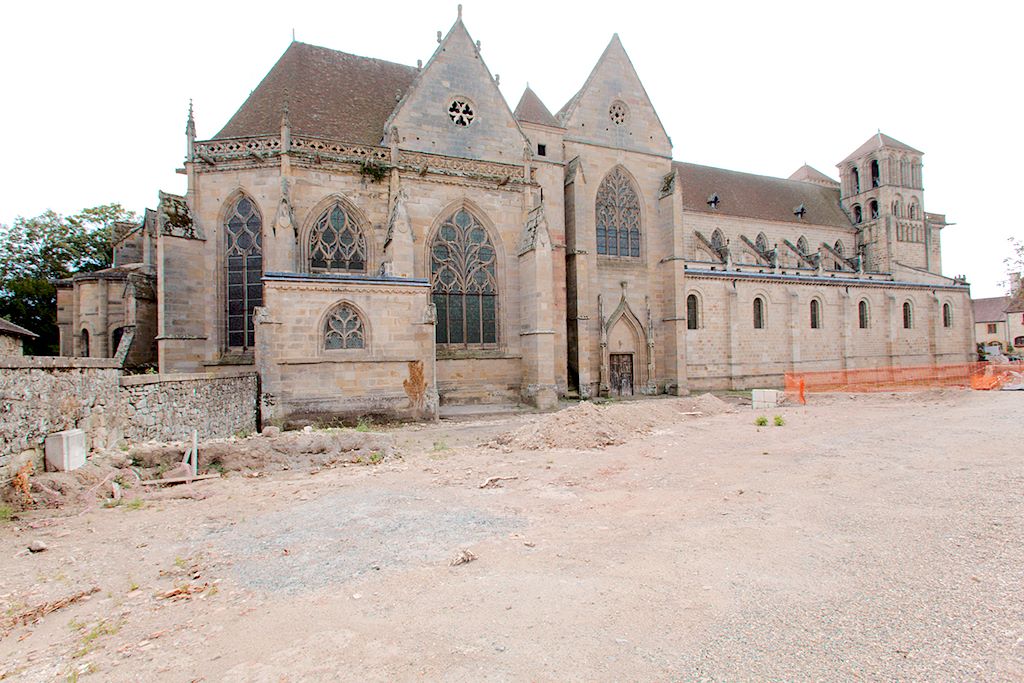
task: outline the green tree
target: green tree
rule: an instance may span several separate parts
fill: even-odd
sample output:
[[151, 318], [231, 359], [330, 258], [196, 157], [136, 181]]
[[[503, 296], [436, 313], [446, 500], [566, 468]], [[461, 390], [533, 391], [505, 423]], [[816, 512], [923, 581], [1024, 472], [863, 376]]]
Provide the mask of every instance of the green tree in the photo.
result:
[[85, 209], [74, 215], [66, 217], [49, 210], [33, 218], [16, 217], [11, 226], [0, 225], [0, 316], [37, 333], [39, 338], [26, 343], [26, 352], [35, 355], [56, 355], [59, 351], [59, 334], [56, 322], [56, 280], [69, 277], [74, 273], [96, 271], [110, 266], [112, 257], [112, 237], [114, 222], [137, 220], [135, 214], [114, 203]]

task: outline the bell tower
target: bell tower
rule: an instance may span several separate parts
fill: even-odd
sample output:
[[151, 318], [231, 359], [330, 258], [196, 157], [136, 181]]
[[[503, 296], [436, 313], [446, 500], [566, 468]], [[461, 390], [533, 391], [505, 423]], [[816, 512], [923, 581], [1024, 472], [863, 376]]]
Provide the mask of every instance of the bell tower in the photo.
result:
[[922, 164], [923, 153], [879, 131], [839, 164], [842, 206], [858, 229], [857, 244], [867, 272], [892, 272], [894, 262], [909, 266], [938, 272], [938, 265], [932, 253], [937, 253], [938, 229], [926, 223], [923, 207]]

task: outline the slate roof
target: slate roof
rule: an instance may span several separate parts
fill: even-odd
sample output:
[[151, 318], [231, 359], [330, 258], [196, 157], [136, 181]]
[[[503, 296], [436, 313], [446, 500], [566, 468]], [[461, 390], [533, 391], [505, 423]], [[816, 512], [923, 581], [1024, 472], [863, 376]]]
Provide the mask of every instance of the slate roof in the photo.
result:
[[[681, 186], [683, 209], [739, 217], [788, 222], [805, 222], [811, 225], [852, 228], [851, 222], [839, 204], [839, 189], [806, 182], [758, 175], [681, 162], [673, 162]], [[718, 194], [719, 200], [717, 209], [713, 209], [706, 203], [712, 194]], [[793, 213], [802, 203], [807, 211], [801, 220]]]
[[1003, 296], [1001, 297], [996, 297], [976, 299], [972, 299], [972, 306], [976, 323], [999, 322], [1005, 321], [1005, 311], [1010, 302], [1010, 297]]
[[885, 147], [900, 149], [918, 154], [924, 153], [885, 134], [879, 132], [870, 137], [868, 140], [842, 161], [840, 164], [853, 160]]
[[286, 93], [292, 132], [360, 144], [377, 145], [383, 137], [385, 122], [418, 73], [416, 68], [372, 58], [368, 58], [299, 42], [292, 42], [281, 57], [214, 139], [279, 134]]
[[563, 126], [559, 123], [531, 88], [527, 86], [514, 112], [514, 117], [521, 122], [530, 123], [560, 128]]
[[840, 183], [825, 174], [806, 164], [804, 164], [788, 178], [794, 180], [826, 185], [834, 187], [839, 187]]
[[3, 334], [13, 336], [18, 336], [26, 338], [37, 338], [38, 335], [1, 317], [0, 320], [0, 334]]

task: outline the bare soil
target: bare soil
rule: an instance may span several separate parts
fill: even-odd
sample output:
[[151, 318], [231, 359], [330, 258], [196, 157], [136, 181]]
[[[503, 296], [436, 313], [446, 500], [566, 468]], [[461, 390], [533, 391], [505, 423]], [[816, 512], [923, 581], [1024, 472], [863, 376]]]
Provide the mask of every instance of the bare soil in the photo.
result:
[[[201, 447], [201, 462], [217, 462], [225, 477], [157, 490], [139, 485], [130, 473], [153, 477], [182, 451], [159, 447], [95, 460], [91, 471], [38, 481], [65, 487], [57, 509], [30, 510], [0, 525], [0, 680], [194, 681], [407, 680], [1021, 680], [1024, 676], [1024, 429], [1022, 392], [943, 391], [910, 394], [812, 396], [810, 404], [757, 412], [709, 396], [573, 406], [559, 412], [406, 426], [375, 434], [344, 430], [233, 440]], [[122, 500], [104, 504], [113, 478], [124, 483]], [[48, 549], [31, 553], [34, 540]]]

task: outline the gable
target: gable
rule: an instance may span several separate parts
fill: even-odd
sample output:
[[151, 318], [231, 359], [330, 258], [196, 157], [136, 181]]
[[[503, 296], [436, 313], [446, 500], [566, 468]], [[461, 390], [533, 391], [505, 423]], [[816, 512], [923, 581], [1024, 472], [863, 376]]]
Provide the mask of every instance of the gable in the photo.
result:
[[557, 116], [567, 130], [567, 138], [619, 148], [671, 157], [671, 142], [629, 58], [616, 33], [581, 89], [562, 109]]
[[[463, 23], [459, 18], [399, 104], [388, 123], [388, 128], [397, 127], [400, 149], [458, 157], [521, 164], [528, 143], [499, 89]], [[454, 103], [459, 111], [451, 111]]]

